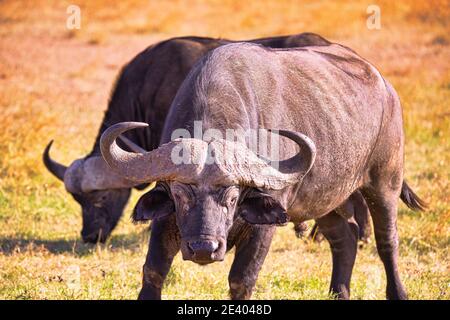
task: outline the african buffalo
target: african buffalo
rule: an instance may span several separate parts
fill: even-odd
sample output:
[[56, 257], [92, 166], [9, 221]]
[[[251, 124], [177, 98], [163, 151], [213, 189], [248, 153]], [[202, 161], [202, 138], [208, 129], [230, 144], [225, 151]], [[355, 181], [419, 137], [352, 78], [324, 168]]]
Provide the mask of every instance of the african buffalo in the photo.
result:
[[[46, 168], [59, 179], [63, 181], [67, 190], [82, 207], [83, 227], [81, 233], [84, 242], [104, 242], [115, 227], [129, 198], [131, 189], [136, 186], [133, 182], [125, 181], [111, 171], [100, 156], [99, 141], [101, 135], [108, 126], [123, 121], [139, 121], [153, 123], [151, 128], [137, 132], [127, 133], [128, 143], [121, 146], [128, 146], [129, 150], [138, 150], [136, 144], [147, 150], [152, 150], [159, 146], [162, 131], [170, 105], [179, 87], [195, 62], [212, 49], [231, 42], [230, 40], [194, 37], [183, 37], [170, 39], [151, 46], [139, 54], [127, 65], [123, 69], [118, 79], [92, 150], [87, 156], [76, 160], [68, 167], [51, 160], [49, 153], [52, 142], [47, 145], [43, 157]], [[330, 45], [328, 41], [317, 35], [309, 33], [304, 33], [299, 35], [249, 40], [266, 46], [283, 48], [313, 45]]]
[[[127, 152], [117, 145], [116, 138], [125, 131], [148, 126], [143, 123], [129, 122], [119, 123], [107, 129], [101, 137], [101, 151], [105, 160], [118, 175], [137, 184], [159, 181], [155, 188], [141, 197], [134, 210], [134, 220], [152, 220], [150, 247], [143, 269], [143, 285], [139, 298], [160, 298], [162, 285], [176, 253], [181, 250], [183, 258], [201, 264], [222, 260], [226, 251], [236, 245], [236, 254], [229, 276], [230, 294], [233, 299], [249, 298], [270, 245], [276, 226], [291, 221], [298, 223], [314, 218], [332, 247], [333, 269], [330, 290], [341, 298], [349, 298], [351, 275], [356, 254], [358, 228], [348, 213], [353, 210], [349, 197], [360, 190], [371, 211], [378, 252], [384, 264], [387, 278], [387, 298], [392, 299], [406, 299], [407, 295], [400, 279], [397, 266], [398, 240], [396, 225], [398, 199], [401, 194], [411, 207], [421, 201], [403, 181], [403, 148], [404, 144], [401, 106], [396, 92], [372, 65], [348, 48], [337, 44], [286, 49], [273, 49], [250, 43], [235, 43], [221, 46], [208, 53], [193, 67], [173, 101], [162, 132], [161, 145], [153, 151], [143, 153]], [[229, 129], [239, 130], [282, 129], [274, 132], [286, 138], [269, 144], [279, 146], [277, 159], [268, 160], [259, 156], [249, 146], [245, 135], [228, 138]], [[215, 132], [207, 138], [195, 139], [198, 125], [203, 132]], [[275, 133], [265, 133], [273, 139]]]

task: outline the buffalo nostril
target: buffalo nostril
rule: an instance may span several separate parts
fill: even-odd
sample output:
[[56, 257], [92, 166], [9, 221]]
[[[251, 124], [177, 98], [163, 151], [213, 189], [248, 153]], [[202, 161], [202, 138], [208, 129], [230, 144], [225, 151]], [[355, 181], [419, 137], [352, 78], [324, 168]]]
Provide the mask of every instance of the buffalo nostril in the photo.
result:
[[215, 252], [219, 249], [219, 244], [217, 241], [207, 240], [202, 240], [200, 241], [196, 241], [188, 242], [188, 246], [191, 251], [195, 256], [204, 257], [209, 257]]

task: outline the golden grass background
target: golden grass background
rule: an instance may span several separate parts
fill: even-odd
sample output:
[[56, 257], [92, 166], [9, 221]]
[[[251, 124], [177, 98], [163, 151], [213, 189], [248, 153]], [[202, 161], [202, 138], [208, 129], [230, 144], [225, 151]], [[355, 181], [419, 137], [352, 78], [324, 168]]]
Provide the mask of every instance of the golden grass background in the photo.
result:
[[[0, 299], [135, 299], [138, 293], [148, 237], [146, 227], [131, 225], [128, 216], [139, 195], [135, 192], [124, 217], [107, 245], [94, 247], [79, 243], [81, 216], [77, 205], [65, 191], [63, 185], [47, 172], [41, 162], [41, 152], [49, 139], [56, 139], [52, 156], [67, 164], [90, 151], [115, 78], [123, 65], [151, 43], [174, 36], [193, 35], [242, 39], [307, 32], [316, 32], [329, 39], [351, 47], [374, 64], [398, 91], [403, 104], [406, 138], [406, 179], [430, 205], [430, 211], [423, 213], [413, 213], [401, 204], [399, 224], [401, 273], [411, 297], [415, 299], [450, 299], [449, 221], [450, 217], [449, 165], [450, 153], [450, 1], [301, 1], [171, 0], [161, 1], [137, 0], [117, 2], [77, 0], [73, 2], [33, 0], [29, 1], [0, 1]], [[331, 270], [330, 252], [326, 243], [316, 244], [294, 238], [292, 226], [279, 229], [257, 284], [254, 299], [326, 299]], [[165, 298], [227, 298], [227, 276], [232, 254], [224, 263], [201, 267], [177, 258], [163, 292]], [[352, 283], [352, 297], [358, 299], [384, 299], [384, 272], [373, 242], [359, 250]], [[381, 7], [381, 30], [369, 30], [366, 26], [367, 8], [371, 3]], [[66, 29], [67, 8], [71, 3], [81, 7], [81, 30]]]

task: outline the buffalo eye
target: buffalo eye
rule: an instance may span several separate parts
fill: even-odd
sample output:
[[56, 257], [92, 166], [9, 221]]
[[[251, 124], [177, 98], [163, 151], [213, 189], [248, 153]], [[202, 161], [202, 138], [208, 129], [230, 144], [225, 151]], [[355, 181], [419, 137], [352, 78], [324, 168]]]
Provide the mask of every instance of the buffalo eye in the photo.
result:
[[239, 188], [238, 188], [234, 186], [227, 188], [223, 193], [221, 203], [222, 201], [222, 205], [228, 207], [234, 207], [239, 197]]
[[172, 196], [175, 201], [175, 206], [178, 211], [182, 213], [186, 213], [189, 209], [191, 207], [195, 204], [195, 194], [190, 185], [185, 184], [177, 182], [173, 182], [170, 187]]

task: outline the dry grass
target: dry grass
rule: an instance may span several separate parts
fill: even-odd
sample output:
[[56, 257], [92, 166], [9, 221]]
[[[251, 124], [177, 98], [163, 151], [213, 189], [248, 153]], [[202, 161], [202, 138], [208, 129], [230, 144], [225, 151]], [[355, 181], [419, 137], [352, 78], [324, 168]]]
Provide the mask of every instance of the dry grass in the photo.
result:
[[[406, 177], [414, 187], [432, 206], [427, 213], [414, 213], [401, 206], [399, 225], [401, 240], [400, 268], [411, 299], [450, 299], [449, 253], [450, 189], [449, 183], [450, 89], [450, 1], [376, 1], [381, 8], [382, 30], [367, 30], [366, 25], [366, 7], [374, 1], [239, 1], [231, 0], [159, 1], [139, 0], [118, 2], [78, 0], [82, 15], [82, 29], [74, 31], [67, 30], [65, 24], [68, 1], [0, 1], [0, 148], [0, 299], [104, 299], [115, 298], [134, 299], [138, 292], [148, 236], [145, 227], [133, 225], [124, 217], [107, 246], [92, 247], [78, 243], [81, 220], [78, 207], [65, 192], [63, 186], [46, 172], [40, 160], [41, 153], [48, 140], [56, 138], [54, 157], [66, 163], [88, 152], [93, 142], [112, 84], [120, 66], [151, 43], [168, 37], [189, 34], [240, 39], [311, 31], [350, 46], [377, 66], [393, 84], [402, 99], [407, 139], [406, 152]], [[290, 226], [279, 230], [258, 281], [255, 298], [326, 299], [331, 266], [329, 249], [325, 243], [318, 245], [296, 239]], [[230, 254], [224, 263], [204, 267], [182, 262], [178, 256], [163, 292], [166, 298], [227, 298], [226, 276], [232, 259]], [[360, 250], [352, 283], [353, 298], [380, 299], [384, 297], [384, 273], [373, 243]], [[136, 192], [127, 210], [130, 211], [137, 198]]]

